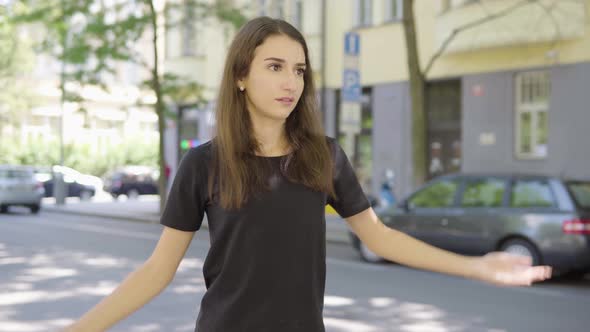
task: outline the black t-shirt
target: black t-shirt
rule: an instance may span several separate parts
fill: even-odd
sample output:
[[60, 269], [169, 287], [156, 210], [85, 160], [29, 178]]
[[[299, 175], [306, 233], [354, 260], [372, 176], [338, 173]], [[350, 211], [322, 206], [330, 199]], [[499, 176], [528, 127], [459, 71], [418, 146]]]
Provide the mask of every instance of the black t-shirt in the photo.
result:
[[185, 231], [197, 231], [200, 227], [205, 213], [207, 213], [211, 246], [203, 267], [203, 272], [207, 289], [203, 297], [195, 331], [202, 332], [321, 332], [325, 331], [322, 316], [326, 269], [325, 262], [325, 205], [330, 203], [343, 219], [368, 209], [370, 205], [343, 150], [332, 138], [327, 139], [333, 155], [334, 167], [334, 187], [338, 199], [334, 201], [326, 194], [312, 190], [301, 184], [290, 182], [279, 173], [281, 157], [263, 157], [271, 163], [273, 169], [270, 189], [251, 198], [237, 211], [229, 211], [208, 200], [208, 179], [212, 148], [211, 142], [189, 150], [181, 162], [161, 218], [161, 223], [166, 226]]

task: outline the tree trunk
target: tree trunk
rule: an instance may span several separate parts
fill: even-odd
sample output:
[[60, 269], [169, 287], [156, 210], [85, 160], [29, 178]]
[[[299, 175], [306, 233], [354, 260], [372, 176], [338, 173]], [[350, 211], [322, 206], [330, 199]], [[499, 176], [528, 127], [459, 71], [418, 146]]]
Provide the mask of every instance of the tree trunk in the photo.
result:
[[156, 96], [155, 110], [158, 118], [159, 144], [159, 174], [158, 187], [160, 198], [160, 212], [162, 212], [167, 198], [167, 190], [166, 165], [164, 155], [164, 146], [165, 120], [163, 99], [160, 80], [158, 61], [158, 37], [157, 14], [156, 9], [155, 11], [153, 0], [148, 0], [150, 6], [153, 34], [153, 42], [154, 62], [152, 70], [152, 87]]
[[427, 149], [426, 144], [426, 137], [425, 94], [425, 79], [421, 71], [420, 66], [419, 55], [417, 47], [417, 39], [415, 27], [414, 12], [413, 8], [414, 4], [414, 0], [403, 0], [403, 21], [407, 52], [411, 100], [412, 128], [412, 151], [413, 173], [413, 184], [416, 187], [424, 183], [427, 175], [426, 170], [426, 153]]

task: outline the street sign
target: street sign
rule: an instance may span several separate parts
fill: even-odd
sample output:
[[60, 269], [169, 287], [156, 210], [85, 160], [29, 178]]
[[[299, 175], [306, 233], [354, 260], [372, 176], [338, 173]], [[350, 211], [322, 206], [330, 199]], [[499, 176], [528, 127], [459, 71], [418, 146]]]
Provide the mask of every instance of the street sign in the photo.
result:
[[356, 134], [360, 133], [361, 129], [361, 119], [362, 121], [361, 112], [361, 107], [360, 103], [354, 103], [344, 102], [341, 104], [340, 121], [340, 132], [352, 134]]
[[352, 56], [357, 56], [359, 55], [360, 47], [360, 37], [358, 33], [353, 31], [352, 31], [345, 34], [345, 55]]
[[360, 132], [361, 128], [361, 104], [362, 90], [360, 78], [359, 62], [360, 48], [360, 35], [356, 32], [352, 31], [346, 33], [344, 37], [343, 75], [342, 81], [340, 116], [339, 126], [341, 132], [352, 137]]
[[342, 100], [346, 102], [361, 102], [361, 89], [360, 74], [357, 69], [344, 69], [343, 74]]

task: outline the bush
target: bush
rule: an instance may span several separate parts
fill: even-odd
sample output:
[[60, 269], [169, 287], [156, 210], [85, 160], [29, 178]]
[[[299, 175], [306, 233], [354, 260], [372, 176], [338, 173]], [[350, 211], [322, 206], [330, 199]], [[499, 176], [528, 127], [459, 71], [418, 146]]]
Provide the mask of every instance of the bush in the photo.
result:
[[[64, 146], [64, 165], [77, 170], [83, 173], [95, 175], [101, 177], [107, 172], [120, 166], [133, 165], [143, 165], [157, 167], [158, 163], [158, 140], [146, 141], [139, 137], [130, 139], [119, 145], [111, 145], [102, 153], [93, 151], [93, 147], [89, 144], [68, 144]], [[45, 141], [38, 140], [25, 144], [15, 139], [2, 138], [0, 145], [0, 164], [9, 164], [43, 166], [49, 166], [59, 164], [59, 141], [55, 140]]]

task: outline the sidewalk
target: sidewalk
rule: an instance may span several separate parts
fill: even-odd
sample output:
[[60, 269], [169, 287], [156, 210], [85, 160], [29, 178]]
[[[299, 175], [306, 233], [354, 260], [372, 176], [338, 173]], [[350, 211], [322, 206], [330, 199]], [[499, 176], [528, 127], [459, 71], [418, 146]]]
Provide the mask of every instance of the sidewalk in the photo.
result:
[[[159, 196], [149, 196], [141, 197], [137, 200], [125, 200], [124, 197], [118, 201], [113, 201], [111, 197], [99, 195], [92, 200], [87, 202], [82, 202], [75, 198], [68, 198], [65, 205], [56, 205], [54, 198], [44, 198], [42, 205], [42, 211], [46, 211], [54, 213], [61, 213], [104, 218], [119, 220], [152, 223], [159, 223]], [[330, 214], [326, 214], [326, 238], [328, 242], [346, 244], [350, 243], [348, 232], [348, 226], [344, 220], [337, 215]], [[208, 228], [206, 217], [203, 223], [204, 229]]]

